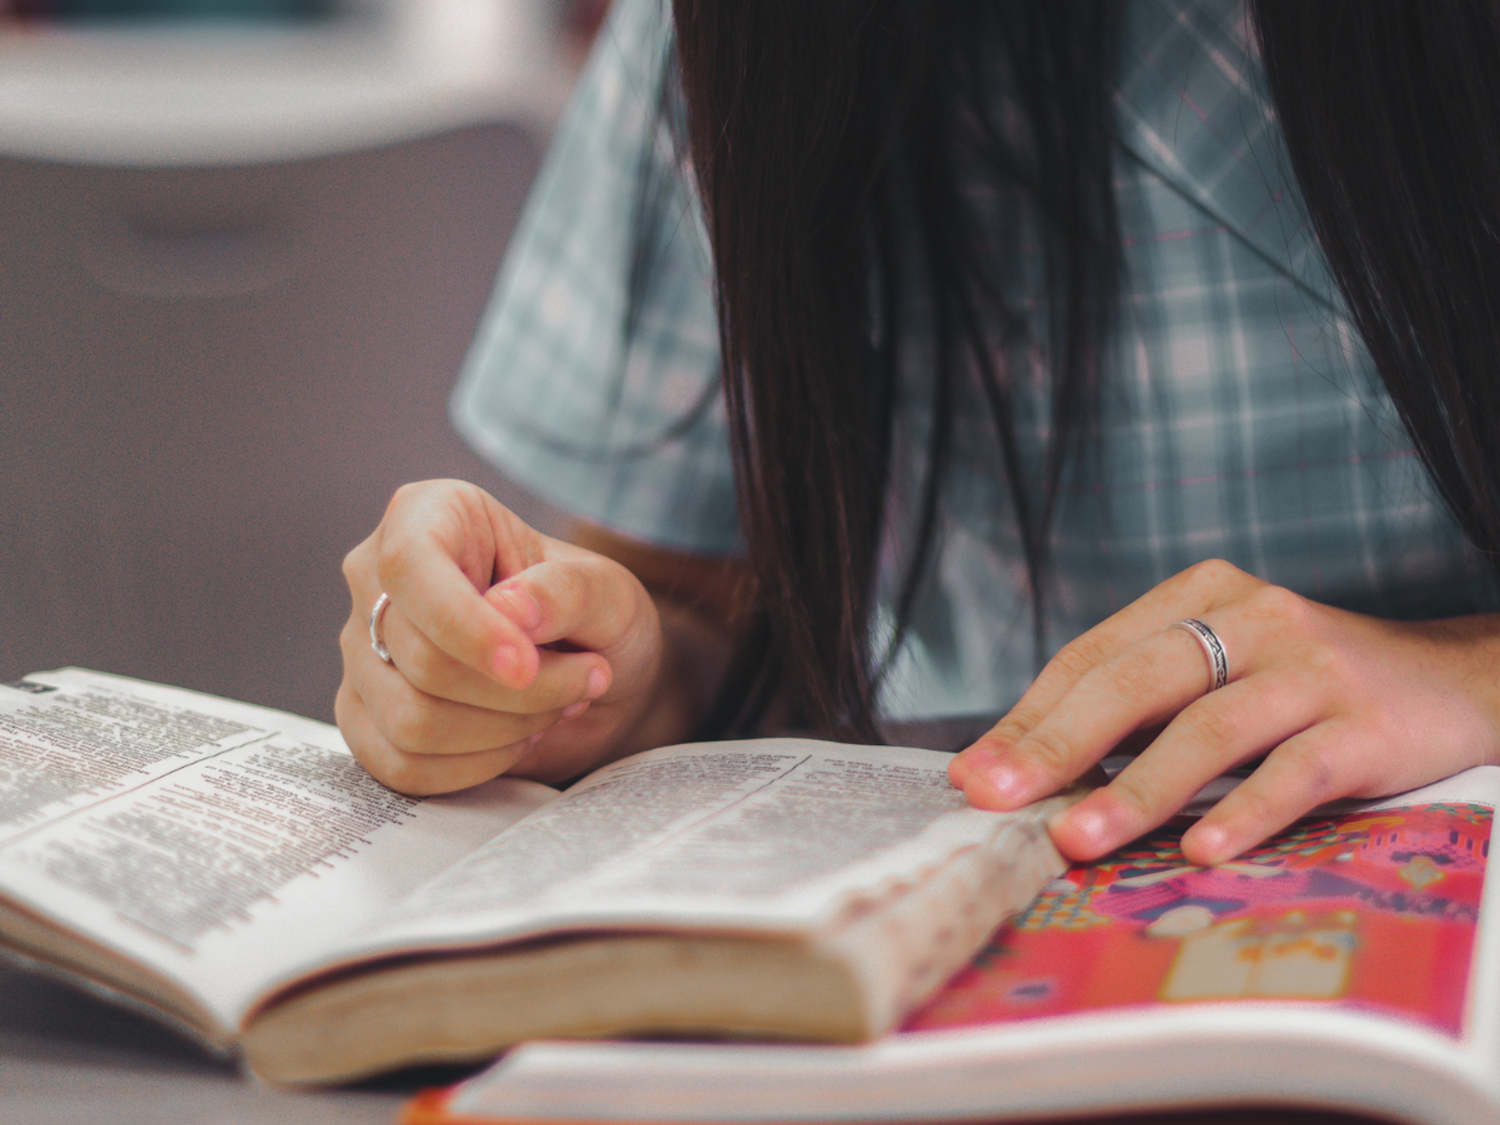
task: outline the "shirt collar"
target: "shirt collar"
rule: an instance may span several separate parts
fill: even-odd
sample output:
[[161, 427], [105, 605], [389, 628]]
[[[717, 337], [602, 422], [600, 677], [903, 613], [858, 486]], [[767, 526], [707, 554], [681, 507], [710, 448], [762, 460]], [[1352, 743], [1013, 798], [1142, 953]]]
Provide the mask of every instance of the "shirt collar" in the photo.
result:
[[1117, 130], [1124, 150], [1319, 300], [1334, 307], [1342, 307], [1309, 224], [1301, 194], [1295, 182], [1243, 3], [1238, 0], [1141, 0], [1128, 6], [1122, 33], [1121, 74], [1115, 90]]

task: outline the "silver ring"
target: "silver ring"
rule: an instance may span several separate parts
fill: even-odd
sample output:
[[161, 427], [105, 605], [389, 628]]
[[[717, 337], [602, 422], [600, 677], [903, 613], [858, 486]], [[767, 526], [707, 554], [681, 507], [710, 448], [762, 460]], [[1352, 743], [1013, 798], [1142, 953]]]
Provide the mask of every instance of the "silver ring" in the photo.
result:
[[381, 632], [381, 623], [384, 612], [390, 606], [390, 595], [386, 592], [382, 591], [374, 604], [369, 616], [369, 630], [371, 641], [371, 648], [382, 661], [388, 664], [394, 664], [390, 652], [383, 639]]
[[1169, 628], [1181, 629], [1192, 634], [1198, 642], [1208, 660], [1210, 679], [1209, 692], [1224, 687], [1228, 680], [1228, 666], [1227, 651], [1222, 641], [1212, 628], [1199, 619], [1191, 618], [1173, 622]]

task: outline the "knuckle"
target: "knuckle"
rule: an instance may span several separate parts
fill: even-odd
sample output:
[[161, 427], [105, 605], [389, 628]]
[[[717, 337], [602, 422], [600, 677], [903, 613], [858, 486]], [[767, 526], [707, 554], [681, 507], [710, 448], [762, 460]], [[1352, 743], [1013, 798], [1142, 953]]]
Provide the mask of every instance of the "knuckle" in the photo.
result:
[[1311, 603], [1283, 586], [1266, 584], [1259, 587], [1245, 601], [1245, 613], [1254, 620], [1282, 628], [1290, 627], [1299, 628], [1305, 626], [1310, 617]]
[[1138, 820], [1156, 820], [1160, 818], [1158, 810], [1162, 809], [1167, 798], [1160, 783], [1151, 779], [1149, 775], [1129, 776], [1122, 774], [1111, 783], [1109, 790], [1113, 797], [1133, 812]]
[[1104, 646], [1088, 633], [1068, 643], [1053, 656], [1043, 671], [1043, 676], [1051, 672], [1054, 677], [1060, 674], [1070, 679], [1080, 678], [1100, 664], [1105, 657]]
[[346, 674], [337, 690], [334, 702], [335, 720], [349, 745], [358, 758], [360, 740], [354, 736], [355, 728], [354, 718], [361, 704], [357, 691]]
[[441, 706], [438, 702], [413, 690], [407, 699], [398, 702], [392, 709], [387, 721], [386, 738], [399, 750], [413, 754], [427, 753], [436, 746], [444, 731], [444, 724], [440, 714]]
[[424, 503], [433, 491], [459, 482], [436, 480], [423, 480], [404, 483], [395, 489], [386, 508], [386, 518], [406, 508]]
[[347, 552], [341, 561], [341, 572], [352, 593], [356, 585], [361, 583], [368, 568], [372, 549], [370, 539], [366, 539]]
[[400, 651], [398, 666], [400, 672], [411, 685], [427, 695], [438, 696], [446, 694], [445, 690], [451, 686], [450, 659], [429, 642], [424, 642], [410, 646], [410, 651]]
[[1161, 680], [1161, 671], [1159, 661], [1149, 653], [1134, 649], [1127, 649], [1112, 660], [1099, 666], [1098, 673], [1114, 694], [1127, 701], [1137, 701], [1149, 695], [1159, 687]]
[[1076, 755], [1074, 747], [1068, 739], [1054, 728], [1043, 725], [1029, 732], [1020, 748], [1024, 753], [1045, 770], [1054, 774], [1064, 774]]
[[[449, 600], [432, 601], [423, 598], [419, 590], [415, 596], [403, 602], [404, 627], [422, 636], [434, 660], [439, 657], [440, 653], [432, 638], [440, 638], [452, 649], [457, 660], [470, 661], [478, 660], [483, 650], [499, 642], [505, 635], [498, 629], [484, 629], [481, 633], [467, 605]], [[419, 628], [412, 620], [420, 614], [423, 623]]]
[[419, 796], [442, 790], [442, 784], [434, 784], [434, 765], [438, 766], [440, 775], [442, 763], [409, 754], [381, 734], [358, 691], [347, 678], [341, 683], [335, 698], [335, 718], [353, 757], [379, 783], [393, 790], [412, 796]]
[[1281, 808], [1262, 787], [1247, 781], [1234, 792], [1234, 820], [1258, 828], [1272, 823], [1276, 823], [1283, 819]]
[[1285, 757], [1303, 781], [1303, 789], [1314, 805], [1337, 795], [1336, 781], [1339, 775], [1339, 758], [1336, 747], [1321, 739], [1306, 739], [1285, 744], [1277, 751], [1278, 755]]
[[398, 534], [388, 534], [382, 536], [375, 550], [376, 572], [387, 585], [391, 577], [407, 570], [415, 545], [409, 536]]
[[340, 632], [339, 641], [346, 665], [353, 653], [357, 652], [362, 643], [368, 643], [368, 631], [364, 622], [359, 619], [357, 613], [346, 620]]
[[583, 692], [580, 678], [574, 674], [563, 677], [540, 677], [528, 688], [515, 694], [506, 703], [506, 713], [516, 717], [524, 722], [534, 721], [537, 716], [553, 713], [582, 698]]
[[1347, 654], [1329, 645], [1316, 644], [1309, 647], [1302, 657], [1302, 663], [1305, 670], [1304, 675], [1308, 674], [1326, 690], [1349, 681], [1353, 674], [1352, 664]]
[[[488, 493], [477, 485], [461, 480], [442, 479], [423, 483], [427, 490], [423, 502], [440, 525], [452, 526], [451, 521], [457, 519], [459, 525], [468, 527], [489, 526], [490, 507], [494, 502]], [[507, 511], [503, 511], [507, 524], [515, 518]]]
[[599, 555], [584, 561], [580, 569], [580, 580], [590, 590], [598, 592], [600, 607], [607, 615], [607, 623], [613, 632], [620, 635], [630, 632], [638, 622], [643, 609], [643, 603], [650, 603], [649, 596], [640, 597], [628, 596], [640, 584], [631, 571], [616, 561]]
[[574, 604], [576, 618], [604, 648], [626, 653], [636, 653], [648, 648], [660, 634], [661, 620], [657, 605], [631, 571], [611, 559], [598, 556], [578, 561], [570, 576], [575, 583]]
[[1190, 588], [1205, 592], [1216, 592], [1239, 585], [1249, 577], [1243, 570], [1222, 558], [1210, 558], [1195, 564], [1182, 573], [1182, 579]]
[[375, 761], [360, 761], [375, 779], [388, 788], [408, 796], [422, 796], [433, 790], [428, 763], [410, 758], [406, 754], [398, 752]]
[[639, 654], [650, 650], [651, 646], [658, 643], [661, 632], [661, 623], [656, 604], [649, 597], [638, 600], [632, 599], [617, 599], [625, 603], [617, 609], [618, 617], [611, 623], [612, 635], [619, 639], [621, 647], [618, 651], [626, 655], [626, 659], [639, 659]]
[[1189, 708], [1180, 714], [1173, 725], [1179, 726], [1183, 734], [1199, 745], [1214, 750], [1237, 745], [1242, 728], [1240, 717], [1224, 707], [1207, 705], [1215, 700], [1205, 699], [1202, 703]]
[[590, 594], [593, 586], [590, 562], [585, 560], [575, 564], [559, 566], [551, 591], [552, 599], [561, 612], [570, 620], [576, 620], [586, 614], [596, 614], [602, 610], [607, 612], [611, 607], [610, 599], [591, 599]]
[[977, 741], [989, 745], [999, 747], [1014, 744], [1038, 726], [1044, 717], [1044, 713], [1039, 709], [1019, 704]]

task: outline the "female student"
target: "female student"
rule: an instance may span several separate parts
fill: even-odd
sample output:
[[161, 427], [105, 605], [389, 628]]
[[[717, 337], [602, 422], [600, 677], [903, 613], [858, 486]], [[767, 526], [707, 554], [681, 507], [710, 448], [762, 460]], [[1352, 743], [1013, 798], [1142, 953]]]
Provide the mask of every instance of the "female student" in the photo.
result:
[[1500, 9], [1475, 1], [1132, 0], [756, 3], [619, 0], [543, 174], [454, 401], [457, 425], [506, 471], [580, 517], [572, 543], [540, 536], [475, 486], [438, 481], [405, 487], [345, 568], [352, 595], [337, 716], [352, 748], [375, 777], [410, 793], [456, 789], [507, 771], [557, 781], [636, 748], [771, 723], [872, 739], [877, 716], [1011, 710], [950, 769], [973, 804], [1002, 809], [1052, 792], [1122, 744], [1145, 748], [1116, 779], [1052, 823], [1054, 839], [1073, 858], [1100, 856], [1160, 822], [1225, 767], [1264, 761], [1183, 838], [1195, 863], [1229, 858], [1331, 797], [1385, 795], [1500, 756], [1500, 630], [1493, 563], [1500, 538]]

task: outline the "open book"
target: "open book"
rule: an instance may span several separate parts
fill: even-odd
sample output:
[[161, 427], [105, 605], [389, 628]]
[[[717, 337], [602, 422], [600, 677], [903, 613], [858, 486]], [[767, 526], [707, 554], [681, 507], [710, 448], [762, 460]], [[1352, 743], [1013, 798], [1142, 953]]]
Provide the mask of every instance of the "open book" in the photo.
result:
[[945, 780], [945, 753], [776, 739], [660, 748], [605, 767], [563, 792], [506, 778], [451, 796], [414, 800], [384, 789], [357, 766], [334, 727], [263, 708], [71, 668], [0, 685], [0, 950], [163, 1017], [218, 1051], [241, 1051], [251, 1069], [273, 1082], [328, 1084], [415, 1062], [474, 1060], [534, 1037], [684, 1032], [861, 1042], [884, 1033], [968, 961], [1003, 917], [1023, 908], [1064, 865], [1046, 836], [1044, 820], [1066, 796], [1008, 815], [971, 810]]
[[995, 1121], [1213, 1106], [1295, 1104], [1433, 1125], [1478, 1125], [1500, 1121], [1500, 930], [1494, 872], [1487, 863], [1500, 769], [1484, 767], [1398, 798], [1307, 818], [1265, 846], [1214, 869], [1189, 866], [1177, 847], [1185, 822], [1176, 822], [1097, 864], [1075, 868], [1059, 879], [894, 1034], [868, 1047], [560, 1042], [522, 1045], [481, 1075], [450, 1091], [426, 1094], [409, 1108], [405, 1125], [479, 1125], [485, 1121], [664, 1122]]

